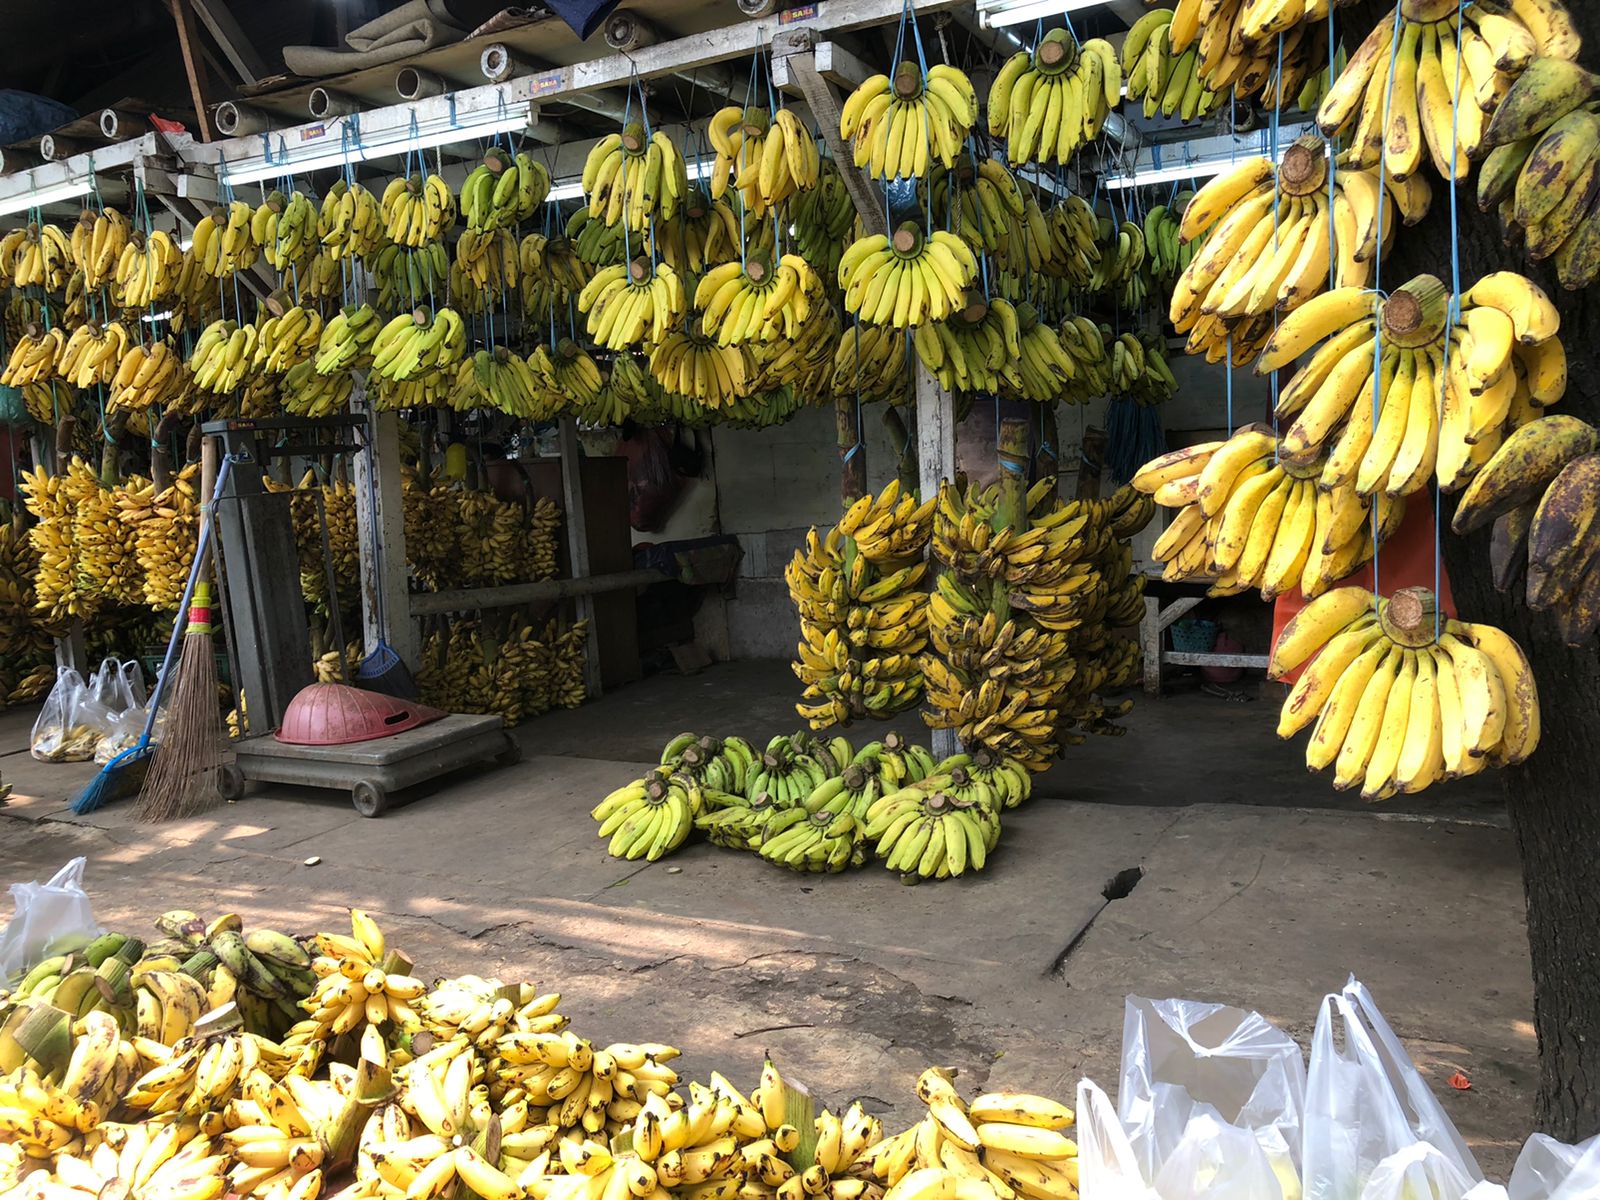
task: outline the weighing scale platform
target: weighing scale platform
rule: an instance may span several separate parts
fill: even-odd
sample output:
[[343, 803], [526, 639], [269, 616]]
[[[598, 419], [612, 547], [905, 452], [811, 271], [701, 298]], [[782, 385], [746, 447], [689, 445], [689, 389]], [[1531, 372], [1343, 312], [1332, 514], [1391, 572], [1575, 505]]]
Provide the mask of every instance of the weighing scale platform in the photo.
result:
[[331, 746], [283, 744], [270, 734], [248, 737], [235, 743], [235, 762], [224, 767], [220, 783], [224, 799], [239, 800], [247, 782], [274, 782], [333, 789], [349, 789], [355, 809], [365, 817], [379, 817], [389, 808], [391, 793], [433, 779], [462, 767], [492, 759], [507, 766], [521, 759], [520, 747], [510, 736], [499, 716], [452, 714], [416, 728], [374, 740]]

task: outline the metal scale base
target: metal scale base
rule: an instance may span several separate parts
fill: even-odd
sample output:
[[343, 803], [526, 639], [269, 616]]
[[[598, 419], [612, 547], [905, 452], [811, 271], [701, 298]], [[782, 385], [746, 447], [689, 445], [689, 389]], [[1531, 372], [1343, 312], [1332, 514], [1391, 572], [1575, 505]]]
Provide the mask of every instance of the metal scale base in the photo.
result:
[[219, 786], [225, 800], [238, 800], [248, 782], [273, 782], [349, 791], [356, 811], [366, 817], [377, 817], [389, 810], [392, 794], [467, 766], [491, 760], [507, 766], [519, 761], [522, 753], [498, 716], [453, 714], [413, 729], [369, 741], [323, 747], [279, 743], [271, 734], [245, 738], [234, 744], [236, 760], [223, 768]]

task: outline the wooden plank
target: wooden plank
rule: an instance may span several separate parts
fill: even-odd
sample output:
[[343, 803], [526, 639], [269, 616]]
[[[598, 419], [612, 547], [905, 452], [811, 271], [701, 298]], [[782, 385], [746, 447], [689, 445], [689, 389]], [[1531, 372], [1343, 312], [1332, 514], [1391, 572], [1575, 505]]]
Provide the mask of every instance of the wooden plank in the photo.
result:
[[881, 189], [873, 187], [861, 170], [855, 166], [852, 149], [839, 133], [841, 103], [835, 88], [818, 70], [815, 39], [812, 31], [803, 29], [784, 33], [773, 39], [774, 83], [791, 82], [805, 99], [866, 230], [886, 231], [887, 203]]
[[[408, 603], [408, 572], [406, 556], [397, 412], [370, 413], [367, 450], [354, 456], [354, 486], [361, 572], [361, 598], [364, 649], [370, 654], [382, 639], [394, 650], [414, 673], [419, 666], [419, 641], [416, 622]], [[364, 381], [359, 381], [356, 400], [365, 402]]]
[[[581, 472], [583, 453], [577, 437], [576, 419], [569, 416], [562, 418], [559, 427], [559, 443], [570, 577], [583, 580], [590, 576], [590, 559]], [[590, 700], [602, 696], [598, 632], [593, 595], [587, 594], [575, 598], [576, 618], [587, 622], [585, 669], [585, 685]]]
[[[918, 359], [915, 374], [918, 458], [921, 496], [925, 499], [936, 495], [941, 484], [955, 477], [955, 422], [953, 398]], [[961, 749], [955, 730], [932, 730], [931, 751], [936, 759], [947, 757]]]
[[1199, 605], [1202, 598], [1191, 596], [1175, 599], [1172, 603], [1161, 610], [1158, 622], [1158, 631], [1164, 631], [1189, 612]]
[[267, 75], [264, 63], [222, 0], [190, 0], [201, 22], [207, 29], [245, 85], [254, 84]]
[[1270, 663], [1270, 657], [1266, 655], [1226, 654], [1211, 652], [1204, 653], [1168, 651], [1162, 654], [1162, 663], [1183, 666], [1213, 666], [1267, 669]]
[[1143, 689], [1150, 697], [1159, 697], [1161, 693], [1162, 632], [1159, 624], [1160, 604], [1158, 597], [1147, 594], [1144, 598], [1144, 615], [1139, 626], [1143, 661]]
[[201, 142], [209, 142], [213, 139], [204, 63], [201, 62], [198, 34], [188, 0], [173, 0], [172, 9], [179, 40], [180, 48], [194, 108]]
[[417, 594], [410, 597], [410, 609], [413, 616], [496, 608], [593, 596], [645, 587], [669, 578], [658, 570], [647, 568], [578, 578], [554, 579], [492, 587], [463, 589]]

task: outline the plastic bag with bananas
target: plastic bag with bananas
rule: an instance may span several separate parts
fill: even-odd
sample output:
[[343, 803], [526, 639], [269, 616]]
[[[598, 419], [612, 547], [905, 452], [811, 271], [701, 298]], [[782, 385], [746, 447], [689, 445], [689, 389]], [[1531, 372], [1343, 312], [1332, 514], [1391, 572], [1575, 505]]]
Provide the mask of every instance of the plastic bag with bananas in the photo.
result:
[[1123, 44], [1120, 59], [1129, 99], [1142, 101], [1145, 118], [1152, 118], [1158, 113], [1169, 118], [1177, 114], [1184, 123], [1205, 118], [1220, 102], [1224, 93], [1208, 89], [1199, 75], [1199, 48], [1192, 45], [1178, 54], [1172, 49], [1171, 36], [1174, 13], [1169, 9], [1155, 9], [1141, 17], [1130, 30]]
[[484, 154], [483, 161], [470, 172], [461, 189], [460, 208], [469, 232], [478, 233], [506, 229], [533, 216], [546, 199], [551, 185], [549, 172], [545, 165], [523, 151], [513, 155], [498, 147], [491, 147]]
[[857, 240], [844, 252], [839, 265], [839, 284], [844, 290], [845, 311], [873, 324], [891, 324], [898, 329], [944, 319], [954, 312], [977, 274], [977, 260], [970, 247], [959, 236], [941, 229], [927, 234], [914, 222], [906, 222], [891, 235], [877, 234]]
[[456, 199], [448, 184], [437, 174], [403, 176], [395, 179], [386, 186], [378, 205], [384, 232], [389, 241], [403, 247], [417, 249], [442, 240], [455, 223], [457, 214]]
[[950, 168], [965, 147], [978, 113], [977, 97], [969, 78], [956, 67], [940, 64], [929, 67], [925, 74], [916, 62], [902, 61], [891, 78], [881, 73], [867, 79], [851, 93], [841, 108], [840, 136], [853, 143], [853, 162], [876, 179], [923, 177], [935, 161]]
[[715, 153], [708, 184], [712, 200], [722, 197], [730, 184], [740, 192], [747, 215], [759, 219], [791, 197], [818, 185], [821, 161], [815, 140], [792, 110], [780, 107], [773, 111], [757, 106], [746, 107], [726, 106], [710, 117], [706, 135]]
[[[1330, 208], [1327, 159], [1321, 139], [1309, 136], [1288, 147], [1279, 166], [1264, 158], [1244, 161], [1203, 186], [1182, 214], [1181, 235], [1186, 242], [1205, 237], [1175, 285], [1168, 314], [1178, 332], [1189, 334], [1189, 351], [1218, 363], [1227, 353], [1231, 335], [1234, 366], [1251, 362], [1274, 329], [1274, 310], [1291, 311], [1328, 288], [1367, 287], [1379, 249], [1379, 228], [1387, 251], [1397, 226], [1390, 197], [1401, 184], [1389, 178], [1390, 188], [1380, 190], [1377, 172], [1338, 168]], [[1336, 256], [1329, 270], [1330, 224]], [[1412, 178], [1425, 187], [1422, 175]]]
[[75, 265], [71, 242], [59, 227], [52, 224], [29, 223], [27, 226], [9, 231], [0, 239], [0, 283], [18, 288], [38, 286], [51, 293], [61, 293]]
[[1340, 588], [1307, 605], [1283, 630], [1274, 648], [1269, 672], [1274, 678], [1305, 666], [1283, 708], [1278, 731], [1285, 739], [1316, 722], [1307, 750], [1307, 765], [1316, 772], [1333, 765], [1335, 788], [1361, 787], [1362, 798], [1373, 802], [1419, 791], [1434, 783], [1524, 761], [1536, 748], [1540, 733], [1539, 703], [1533, 673], [1521, 648], [1498, 628], [1451, 619], [1439, 612], [1433, 592], [1423, 588], [1404, 589], [1383, 600], [1361, 587]]
[[603, 220], [605, 225], [637, 232], [647, 230], [655, 220], [671, 220], [688, 191], [687, 170], [680, 152], [667, 134], [658, 128], [647, 135], [642, 124], [632, 123], [619, 132], [603, 137], [590, 151], [581, 177], [589, 217]]
[[1165, 564], [1163, 579], [1211, 580], [1213, 595], [1228, 595], [1258, 588], [1266, 600], [1297, 588], [1307, 597], [1317, 597], [1374, 556], [1372, 505], [1377, 504], [1376, 538], [1379, 545], [1395, 532], [1404, 514], [1404, 500], [1381, 493], [1371, 500], [1358, 493], [1351, 481], [1324, 487], [1325, 461], [1292, 461], [1268, 427], [1247, 424], [1225, 442], [1205, 443], [1161, 456], [1141, 468], [1131, 483], [1162, 506], [1181, 509], [1157, 542], [1151, 556]]
[[1067, 163], [1080, 146], [1097, 139], [1106, 117], [1121, 102], [1122, 66], [1115, 50], [1104, 39], [1092, 38], [1079, 45], [1065, 28], [1049, 29], [1033, 50], [1020, 50], [1009, 58], [996, 76], [987, 102], [990, 135], [1007, 138], [1007, 155], [1012, 166], [1029, 161]]
[[1329, 10], [1352, 0], [1197, 0], [1178, 0], [1170, 27], [1170, 47], [1178, 55], [1197, 48], [1197, 72], [1205, 88], [1220, 95], [1235, 89], [1239, 99], [1260, 94], [1268, 107], [1276, 107], [1282, 97], [1295, 97], [1309, 78], [1328, 63], [1327, 27]]
[[1457, 507], [1451, 528], [1464, 535], [1493, 522], [1490, 556], [1495, 587], [1502, 592], [1520, 591], [1531, 609], [1552, 613], [1565, 642], [1574, 646], [1586, 644], [1600, 624], [1600, 522], [1596, 522], [1596, 497], [1600, 495], [1600, 432], [1578, 418], [1557, 415], [1538, 418], [1511, 434], [1472, 480]]

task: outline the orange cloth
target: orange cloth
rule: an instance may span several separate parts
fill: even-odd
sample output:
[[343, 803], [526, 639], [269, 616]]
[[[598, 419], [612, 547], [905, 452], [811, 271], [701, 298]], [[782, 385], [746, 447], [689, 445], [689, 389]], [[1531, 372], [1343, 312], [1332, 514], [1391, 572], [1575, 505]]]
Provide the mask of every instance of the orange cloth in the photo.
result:
[[[1377, 583], [1382, 595], [1387, 596], [1406, 587], [1435, 587], [1435, 532], [1432, 493], [1424, 492], [1412, 496], [1407, 503], [1407, 510], [1398, 531], [1380, 548], [1377, 563]], [[1275, 598], [1272, 644], [1276, 644], [1283, 629], [1306, 603], [1300, 591], [1296, 589]], [[1438, 606], [1441, 614], [1454, 617], [1455, 609], [1447, 573], [1441, 564], [1438, 570]], [[1374, 565], [1369, 562], [1338, 582], [1334, 587], [1354, 585], [1372, 589], [1374, 584]], [[1299, 670], [1284, 676], [1284, 682], [1292, 683], [1298, 676]]]

